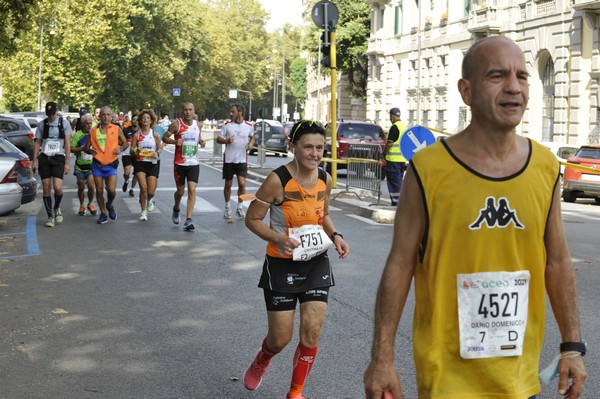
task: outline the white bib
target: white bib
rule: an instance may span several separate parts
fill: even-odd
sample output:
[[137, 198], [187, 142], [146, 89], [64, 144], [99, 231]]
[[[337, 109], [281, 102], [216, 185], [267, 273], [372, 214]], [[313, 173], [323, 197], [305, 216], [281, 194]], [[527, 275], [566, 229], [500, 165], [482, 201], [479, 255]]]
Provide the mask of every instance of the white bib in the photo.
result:
[[48, 156], [53, 156], [60, 152], [60, 141], [56, 139], [47, 139], [43, 141], [45, 142], [44, 143], [42, 152]]
[[457, 275], [457, 291], [461, 357], [467, 359], [518, 356], [522, 354], [524, 337], [526, 329], [528, 314], [528, 301], [530, 278], [529, 270], [514, 272], [488, 272]]
[[293, 250], [293, 260], [298, 261], [298, 260], [303, 261], [309, 260], [327, 251], [329, 247], [334, 244], [326, 234], [321, 226], [317, 225], [305, 225], [300, 228], [289, 228], [289, 237], [298, 241], [302, 244]]

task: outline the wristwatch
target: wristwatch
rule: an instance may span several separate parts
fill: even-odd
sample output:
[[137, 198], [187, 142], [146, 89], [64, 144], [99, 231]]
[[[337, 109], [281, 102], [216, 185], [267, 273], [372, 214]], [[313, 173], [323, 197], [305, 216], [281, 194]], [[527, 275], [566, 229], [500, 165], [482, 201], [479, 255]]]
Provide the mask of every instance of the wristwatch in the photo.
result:
[[330, 236], [331, 241], [334, 241], [334, 238], [336, 235], [342, 237], [340, 238], [344, 239], [343, 235], [339, 233], [336, 231], [334, 231]]
[[581, 353], [581, 356], [585, 356], [587, 349], [587, 345], [584, 339], [578, 342], [564, 342], [560, 344], [560, 352], [576, 351]]

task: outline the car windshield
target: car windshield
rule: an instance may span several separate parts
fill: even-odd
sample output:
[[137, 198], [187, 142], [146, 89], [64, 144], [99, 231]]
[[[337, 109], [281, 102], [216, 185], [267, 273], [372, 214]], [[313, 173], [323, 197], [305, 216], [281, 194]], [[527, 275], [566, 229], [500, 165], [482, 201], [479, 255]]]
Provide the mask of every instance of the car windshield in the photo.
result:
[[558, 156], [562, 158], [567, 159], [571, 157], [576, 153], [577, 149], [578, 148], [568, 147], [560, 147], [558, 151]]
[[379, 127], [375, 125], [365, 124], [341, 124], [339, 131], [340, 137], [345, 138], [352, 138], [359, 139], [363, 138], [380, 139], [380, 132]]
[[580, 148], [576, 155], [576, 157], [580, 158], [595, 159], [600, 159], [600, 148], [586, 147], [584, 148]]

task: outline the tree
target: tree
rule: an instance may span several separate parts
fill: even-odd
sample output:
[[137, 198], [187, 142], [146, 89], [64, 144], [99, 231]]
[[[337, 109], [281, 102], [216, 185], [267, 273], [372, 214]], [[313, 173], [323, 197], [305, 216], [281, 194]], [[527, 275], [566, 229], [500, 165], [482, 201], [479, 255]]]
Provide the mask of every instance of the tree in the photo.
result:
[[[366, 98], [366, 90], [368, 71], [368, 59], [366, 55], [370, 33], [370, 11], [368, 3], [362, 0], [335, 0], [339, 13], [339, 20], [335, 28], [336, 34], [336, 50], [337, 70], [347, 77], [351, 94], [357, 98]], [[309, 30], [307, 46], [311, 54], [316, 56], [319, 51], [319, 41], [322, 31], [313, 25]]]
[[298, 57], [292, 62], [291, 67], [290, 75], [291, 87], [291, 92], [297, 103], [304, 105], [306, 97], [306, 83], [307, 75], [306, 71], [307, 65], [306, 58], [302, 58]]

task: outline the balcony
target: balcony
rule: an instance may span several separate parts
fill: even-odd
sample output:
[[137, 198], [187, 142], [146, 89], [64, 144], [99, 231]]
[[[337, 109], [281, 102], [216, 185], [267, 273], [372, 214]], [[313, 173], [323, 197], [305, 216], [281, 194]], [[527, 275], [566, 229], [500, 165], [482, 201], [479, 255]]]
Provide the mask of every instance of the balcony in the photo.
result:
[[498, 12], [497, 8], [493, 6], [489, 6], [475, 10], [472, 10], [468, 22], [468, 29], [470, 33], [499, 34], [501, 23], [498, 17]]
[[596, 0], [573, 0], [572, 5], [575, 10], [580, 11], [594, 11], [600, 13], [600, 3]]

